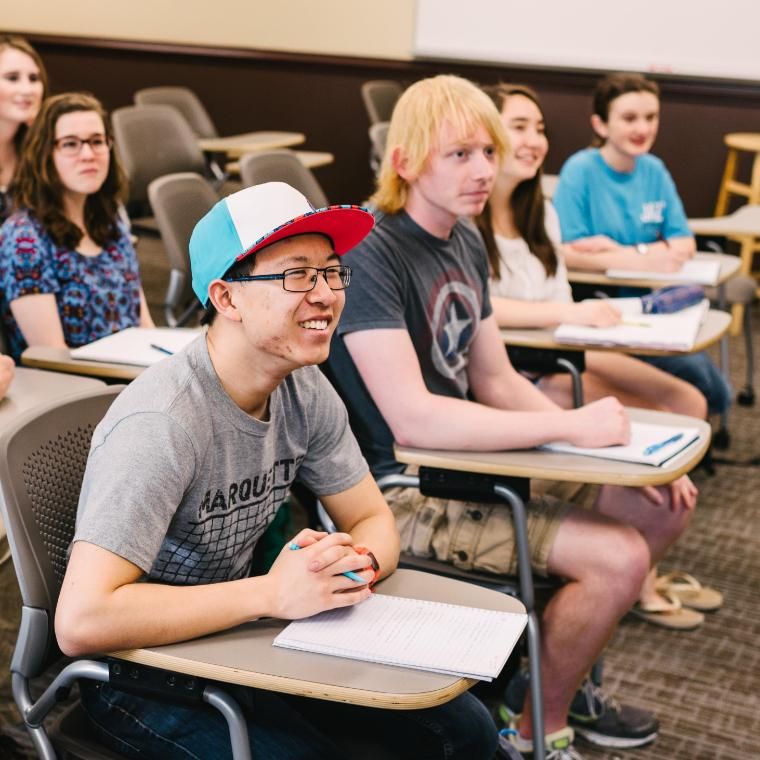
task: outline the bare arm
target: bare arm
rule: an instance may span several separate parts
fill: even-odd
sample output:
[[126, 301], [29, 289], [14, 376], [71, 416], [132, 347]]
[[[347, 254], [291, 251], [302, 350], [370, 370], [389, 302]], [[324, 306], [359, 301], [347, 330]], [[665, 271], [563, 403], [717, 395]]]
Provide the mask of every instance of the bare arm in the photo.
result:
[[691, 237], [672, 238], [666, 242], [662, 241], [650, 244], [648, 252], [644, 255], [639, 254], [633, 246], [623, 246], [600, 236], [576, 240], [563, 246], [562, 253], [569, 269], [599, 271], [614, 268], [641, 271], [675, 272], [695, 253], [695, 240]]
[[[427, 448], [488, 451], [515, 448], [527, 448], [558, 439], [569, 440], [586, 445], [605, 445], [627, 440], [627, 422], [621, 406], [613, 399], [606, 399], [578, 410], [561, 411], [510, 366], [494, 322], [491, 318], [489, 346], [484, 339], [476, 353], [494, 352], [494, 357], [501, 355], [502, 365], [488, 370], [489, 376], [473, 385], [473, 390], [480, 403], [430, 393], [425, 386], [415, 350], [407, 331], [402, 329], [384, 329], [353, 332], [345, 336], [346, 346], [370, 394], [399, 444]], [[596, 406], [608, 402], [615, 406], [615, 413]], [[490, 399], [505, 408], [491, 408]], [[505, 411], [521, 408], [532, 411]], [[471, 363], [479, 360], [471, 355]], [[493, 384], [502, 384], [498, 390]]]
[[69, 656], [165, 644], [195, 638], [265, 616], [292, 619], [305, 617], [327, 609], [352, 605], [366, 598], [370, 593], [366, 585], [357, 589], [355, 582], [340, 574], [355, 567], [356, 561], [347, 556], [330, 563], [319, 573], [308, 567], [336, 545], [351, 545], [351, 537], [344, 533], [329, 535], [305, 529], [292, 539], [305, 549], [294, 552], [284, 547], [267, 575], [226, 582], [193, 586], [177, 586], [138, 582], [143, 574], [140, 568], [113, 553], [88, 542], [75, 542], [63, 583], [56, 614], [55, 628], [59, 646]]
[[31, 346], [37, 346], [66, 347], [63, 331], [54, 295], [49, 293], [25, 295], [10, 302], [11, 311], [27, 344]]
[[338, 494], [327, 496], [321, 496], [321, 500], [339, 531], [350, 534], [355, 545], [364, 546], [372, 551], [379, 563], [382, 578], [391, 573], [397, 567], [399, 552], [399, 538], [394, 517], [372, 476], [368, 474], [355, 486]]
[[151, 316], [145, 295], [141, 286], [140, 291], [140, 321], [139, 326], [151, 328], [156, 326]]
[[13, 360], [8, 356], [4, 355], [0, 355], [0, 399], [2, 399], [6, 394], [14, 377], [15, 367]]
[[524, 301], [491, 296], [494, 316], [500, 328], [546, 328], [565, 323], [603, 327], [618, 324], [621, 318], [621, 311], [607, 301], [593, 299], [581, 302], [545, 301]]

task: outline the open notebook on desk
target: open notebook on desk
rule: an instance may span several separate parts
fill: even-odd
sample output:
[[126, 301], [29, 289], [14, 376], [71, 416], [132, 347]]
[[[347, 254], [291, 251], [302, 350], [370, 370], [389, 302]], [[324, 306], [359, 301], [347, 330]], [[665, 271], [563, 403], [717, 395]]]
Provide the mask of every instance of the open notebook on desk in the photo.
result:
[[148, 366], [180, 350], [201, 334], [201, 330], [185, 328], [128, 328], [85, 345], [71, 350], [71, 358], [81, 360], [143, 366]]
[[595, 327], [580, 325], [562, 324], [557, 327], [554, 333], [554, 339], [559, 343], [593, 345], [636, 347], [676, 351], [688, 351], [693, 348], [702, 322], [709, 309], [709, 301], [705, 298], [701, 303], [671, 314], [642, 314], [641, 309], [641, 301], [637, 298], [609, 299], [623, 312], [623, 323], [610, 327]]
[[275, 646], [490, 681], [498, 675], [526, 625], [528, 615], [378, 594], [374, 594], [368, 599], [354, 606], [327, 611], [308, 618], [290, 623], [273, 641]]
[[601, 448], [589, 448], [579, 447], [567, 442], [554, 442], [540, 447], [551, 451], [574, 454], [620, 461], [661, 466], [699, 439], [699, 432], [698, 428], [669, 426], [632, 422], [630, 441], [627, 445], [610, 446]]
[[718, 282], [721, 266], [719, 261], [691, 259], [685, 262], [677, 272], [666, 272], [614, 269], [606, 270], [605, 275], [612, 279], [652, 280], [673, 283], [684, 283], [715, 286]]

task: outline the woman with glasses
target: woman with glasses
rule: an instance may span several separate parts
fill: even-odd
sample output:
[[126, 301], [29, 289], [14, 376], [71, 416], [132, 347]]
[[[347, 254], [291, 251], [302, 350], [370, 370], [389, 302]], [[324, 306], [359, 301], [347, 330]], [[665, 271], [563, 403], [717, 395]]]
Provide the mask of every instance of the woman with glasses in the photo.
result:
[[0, 233], [0, 283], [2, 287], [2, 315], [12, 356], [17, 359], [28, 345], [77, 347], [130, 326], [153, 326], [139, 278], [137, 258], [126, 227], [118, 212], [125, 176], [112, 152], [111, 128], [102, 105], [92, 96], [80, 93], [68, 93], [47, 99], [29, 131], [14, 182], [15, 212], [5, 222]]
[[0, 35], [0, 224], [10, 214], [10, 196], [9, 191], [17, 166], [23, 140], [30, 125], [36, 116], [47, 89], [47, 78], [44, 66], [38, 54], [23, 38], [9, 35]]

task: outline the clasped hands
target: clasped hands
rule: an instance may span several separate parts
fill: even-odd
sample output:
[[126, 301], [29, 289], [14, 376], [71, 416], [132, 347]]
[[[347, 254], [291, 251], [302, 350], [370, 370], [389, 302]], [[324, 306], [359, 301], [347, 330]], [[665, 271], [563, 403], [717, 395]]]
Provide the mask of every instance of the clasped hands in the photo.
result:
[[[331, 533], [304, 529], [283, 547], [267, 575], [273, 590], [272, 606], [274, 616], [286, 619], [296, 619], [310, 616], [324, 610], [353, 605], [369, 597], [372, 593], [368, 585], [374, 578], [370, 557], [354, 552], [352, 537], [346, 533]], [[366, 584], [361, 584], [341, 574], [351, 570], [366, 580]], [[292, 543], [302, 547], [296, 551], [290, 548]]]

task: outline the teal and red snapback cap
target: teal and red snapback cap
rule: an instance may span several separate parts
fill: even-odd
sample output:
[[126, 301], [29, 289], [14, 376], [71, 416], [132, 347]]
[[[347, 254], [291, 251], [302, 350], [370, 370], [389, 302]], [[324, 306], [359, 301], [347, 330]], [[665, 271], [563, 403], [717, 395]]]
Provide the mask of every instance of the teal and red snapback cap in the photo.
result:
[[193, 291], [205, 307], [208, 303], [208, 287], [213, 280], [220, 278], [235, 264], [269, 245], [293, 236], [305, 234], [321, 234], [331, 239], [334, 252], [341, 256], [357, 245], [374, 227], [374, 217], [366, 208], [354, 205], [337, 205], [315, 209], [302, 193], [284, 182], [270, 182], [246, 188], [219, 201], [196, 225], [191, 236], [189, 247]]

